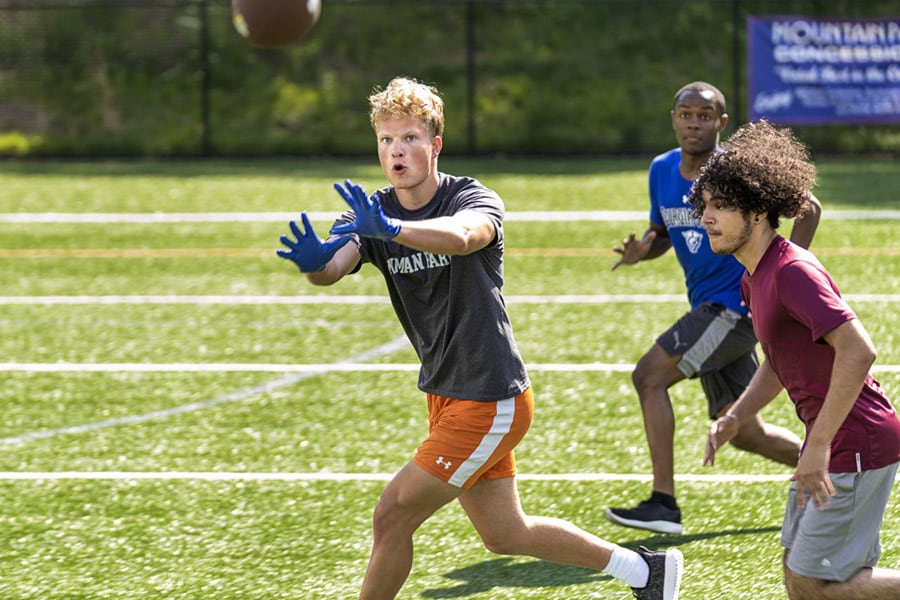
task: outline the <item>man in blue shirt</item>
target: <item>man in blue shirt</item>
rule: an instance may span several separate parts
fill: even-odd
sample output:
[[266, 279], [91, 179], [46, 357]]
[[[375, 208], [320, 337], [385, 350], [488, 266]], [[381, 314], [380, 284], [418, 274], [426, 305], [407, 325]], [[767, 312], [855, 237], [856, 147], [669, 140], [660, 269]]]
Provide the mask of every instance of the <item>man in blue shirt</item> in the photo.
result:
[[[694, 216], [689, 199], [691, 186], [709, 157], [718, 151], [720, 135], [728, 123], [724, 94], [707, 82], [691, 82], [676, 92], [670, 120], [680, 146], [654, 158], [649, 170], [650, 226], [640, 240], [632, 232], [615, 251], [622, 256], [611, 269], [658, 257], [672, 247], [683, 269], [691, 310], [662, 334], [637, 364], [631, 376], [640, 401], [653, 469], [653, 494], [634, 508], [607, 508], [606, 517], [616, 524], [676, 535], [682, 532], [681, 513], [675, 498], [673, 444], [675, 424], [668, 388], [686, 378], [699, 378], [708, 402], [708, 415], [713, 420], [722, 415], [746, 387], [759, 364], [755, 352], [756, 341], [746, 306], [741, 303], [740, 280], [745, 268], [732, 256], [712, 253], [704, 226]], [[758, 416], [744, 423], [731, 443], [735, 446], [792, 467], [797, 465], [801, 440], [790, 430], [766, 423]], [[822, 206], [811, 194], [809, 212], [795, 221], [791, 240], [808, 248], [817, 227]]]

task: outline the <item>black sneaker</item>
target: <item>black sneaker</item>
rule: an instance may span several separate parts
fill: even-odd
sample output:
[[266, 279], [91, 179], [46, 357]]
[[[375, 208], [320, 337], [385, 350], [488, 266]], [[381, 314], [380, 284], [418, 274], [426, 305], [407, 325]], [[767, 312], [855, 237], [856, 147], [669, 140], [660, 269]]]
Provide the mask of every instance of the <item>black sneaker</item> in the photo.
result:
[[637, 551], [649, 566], [649, 578], [646, 586], [639, 588], [632, 588], [634, 598], [641, 600], [678, 600], [683, 567], [683, 555], [678, 549], [670, 549], [666, 551], [651, 551], [641, 545]]
[[679, 508], [671, 509], [658, 502], [647, 500], [639, 503], [637, 507], [631, 509], [621, 508], [606, 508], [605, 515], [609, 521], [624, 526], [668, 534], [681, 534], [683, 530], [681, 523], [681, 513]]

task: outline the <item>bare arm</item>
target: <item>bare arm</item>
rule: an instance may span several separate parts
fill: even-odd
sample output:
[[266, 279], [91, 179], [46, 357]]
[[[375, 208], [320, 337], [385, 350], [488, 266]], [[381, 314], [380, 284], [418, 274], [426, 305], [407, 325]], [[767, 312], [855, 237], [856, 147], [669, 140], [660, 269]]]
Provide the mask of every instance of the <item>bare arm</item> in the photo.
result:
[[[391, 241], [419, 250], [436, 254], [453, 255], [464, 255], [473, 253], [485, 247], [494, 239], [496, 232], [493, 222], [485, 215], [477, 211], [468, 210], [460, 212], [452, 216], [418, 221], [402, 221], [400, 232]], [[314, 285], [327, 286], [336, 283], [355, 268], [361, 258], [358, 243], [349, 243], [336, 253], [323, 270], [306, 274], [308, 280]]]
[[452, 216], [416, 221], [402, 221], [400, 233], [391, 240], [411, 248], [436, 254], [451, 255], [467, 255], [482, 249], [494, 240], [496, 233], [495, 225], [485, 214], [472, 210], [464, 210]]
[[725, 414], [710, 425], [709, 430], [704, 465], [714, 466], [716, 451], [732, 439], [737, 433], [741, 424], [746, 420], [753, 417], [776, 397], [781, 391], [783, 387], [766, 359], [756, 371], [747, 387]]
[[820, 201], [811, 193], [809, 193], [807, 211], [795, 220], [791, 233], [790, 240], [795, 243], [805, 248], [809, 248], [812, 241], [821, 217], [822, 209]]
[[308, 281], [314, 285], [321, 286], [328, 286], [336, 283], [355, 268], [361, 258], [358, 241], [354, 240], [339, 249], [322, 271], [305, 273]]
[[857, 400], [865, 379], [876, 356], [875, 349], [867, 332], [856, 318], [842, 324], [824, 336], [825, 341], [834, 348], [834, 362], [828, 389], [822, 406], [808, 435], [793, 479], [797, 482], [798, 502], [805, 505], [805, 492], [810, 495], [817, 508], [827, 504], [834, 491], [828, 473], [832, 440]]
[[613, 251], [622, 257], [613, 265], [611, 270], [616, 270], [621, 264], [635, 264], [641, 261], [655, 258], [666, 252], [672, 245], [667, 230], [664, 226], [651, 223], [650, 227], [646, 230], [642, 239], [639, 242], [633, 232], [626, 238], [622, 240], [622, 247], [613, 248]]

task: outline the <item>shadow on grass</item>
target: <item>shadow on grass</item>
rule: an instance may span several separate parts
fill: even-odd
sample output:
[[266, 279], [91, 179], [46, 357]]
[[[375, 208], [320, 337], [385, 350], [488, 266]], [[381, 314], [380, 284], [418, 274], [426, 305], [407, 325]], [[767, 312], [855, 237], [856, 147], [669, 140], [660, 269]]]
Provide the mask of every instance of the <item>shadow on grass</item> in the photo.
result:
[[609, 576], [597, 571], [537, 560], [529, 562], [516, 562], [510, 557], [501, 557], [454, 570], [444, 575], [447, 579], [463, 582], [453, 587], [427, 590], [421, 594], [425, 598], [464, 598], [475, 594], [488, 592], [496, 587], [510, 587], [527, 588], [556, 587], [610, 580]]
[[[510, 556], [485, 561], [448, 572], [443, 576], [461, 583], [452, 587], [432, 589], [422, 592], [421, 597], [438, 599], [463, 598], [476, 594], [488, 592], [496, 587], [517, 588], [549, 588], [609, 581], [611, 577], [598, 571], [537, 560], [530, 562], [515, 562]], [[673, 547], [692, 542], [727, 536], [752, 535], [779, 532], [780, 526], [723, 530], [689, 535], [666, 536], [656, 536], [621, 544], [632, 549], [642, 545], [652, 549]]]
[[652, 549], [676, 547], [690, 542], [699, 541], [728, 536], [751, 535], [770, 533], [776, 533], [781, 531], [781, 525], [775, 526], [735, 529], [728, 529], [694, 534], [670, 535], [660, 535], [648, 537], [641, 540], [637, 540], [620, 544], [631, 549], [635, 549], [642, 545]]

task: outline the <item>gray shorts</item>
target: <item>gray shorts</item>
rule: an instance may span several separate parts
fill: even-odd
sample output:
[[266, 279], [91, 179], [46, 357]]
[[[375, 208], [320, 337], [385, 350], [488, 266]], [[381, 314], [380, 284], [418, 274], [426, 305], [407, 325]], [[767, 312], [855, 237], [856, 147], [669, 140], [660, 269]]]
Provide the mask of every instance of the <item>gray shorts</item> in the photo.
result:
[[755, 349], [757, 342], [750, 319], [718, 303], [703, 303], [684, 315], [671, 327], [657, 338], [656, 342], [671, 356], [681, 356], [678, 368], [688, 378], [699, 378], [708, 401], [708, 415], [713, 420], [720, 410], [735, 401], [747, 386], [759, 365]]
[[879, 537], [885, 510], [898, 467], [896, 463], [883, 468], [853, 473], [830, 474], [836, 493], [828, 505], [819, 510], [809, 501], [803, 510], [796, 505], [796, 483], [791, 483], [782, 530], [781, 545], [790, 550], [787, 562], [788, 568], [799, 575], [820, 580], [844, 582], [862, 568], [875, 566], [881, 554]]

